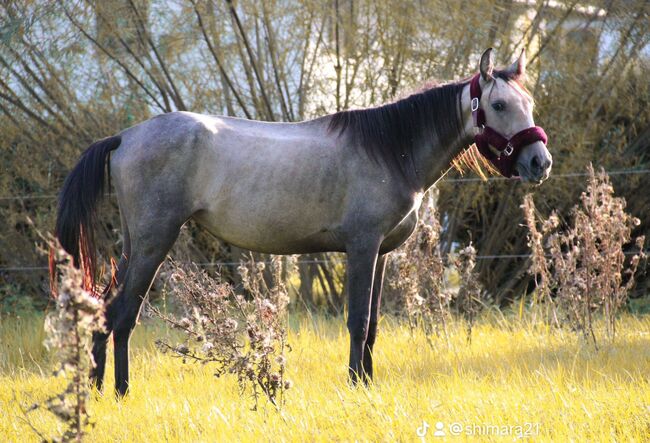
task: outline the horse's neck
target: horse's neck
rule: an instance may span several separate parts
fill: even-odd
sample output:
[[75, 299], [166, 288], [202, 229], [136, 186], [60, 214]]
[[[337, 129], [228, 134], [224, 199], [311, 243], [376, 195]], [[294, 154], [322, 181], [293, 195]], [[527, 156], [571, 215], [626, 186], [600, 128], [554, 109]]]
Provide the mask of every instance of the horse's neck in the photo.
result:
[[[473, 137], [474, 127], [471, 112], [469, 83], [462, 89], [461, 100], [461, 112], [462, 120], [459, 125], [463, 128], [462, 133], [457, 135], [449, 145], [444, 146], [437, 140], [427, 140], [416, 148], [416, 156], [417, 184], [421, 191], [425, 191], [437, 182], [448, 170], [451, 166], [452, 161], [465, 149], [473, 142]], [[448, 112], [456, 114], [456, 109], [450, 109]]]

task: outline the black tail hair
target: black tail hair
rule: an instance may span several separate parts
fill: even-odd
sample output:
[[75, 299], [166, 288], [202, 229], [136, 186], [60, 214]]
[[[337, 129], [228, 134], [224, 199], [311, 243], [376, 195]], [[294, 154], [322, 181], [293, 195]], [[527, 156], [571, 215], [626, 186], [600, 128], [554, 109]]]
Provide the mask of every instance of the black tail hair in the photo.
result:
[[94, 291], [94, 279], [96, 271], [96, 253], [94, 233], [94, 227], [96, 219], [96, 206], [103, 194], [105, 183], [105, 172], [107, 168], [107, 158], [110, 152], [118, 148], [121, 142], [120, 135], [106, 138], [93, 143], [82, 155], [78, 163], [67, 177], [59, 196], [56, 226], [56, 235], [61, 245], [72, 257], [75, 266], [82, 269], [84, 276], [84, 289]]

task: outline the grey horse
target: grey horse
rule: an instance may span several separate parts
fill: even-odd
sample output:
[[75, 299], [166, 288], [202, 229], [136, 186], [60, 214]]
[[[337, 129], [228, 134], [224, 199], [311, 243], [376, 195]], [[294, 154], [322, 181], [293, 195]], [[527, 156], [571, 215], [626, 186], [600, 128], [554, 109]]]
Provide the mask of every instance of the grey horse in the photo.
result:
[[[429, 88], [401, 100], [378, 107], [346, 111], [299, 123], [273, 123], [184, 112], [162, 114], [91, 145], [67, 178], [60, 195], [56, 233], [61, 244], [92, 278], [96, 270], [93, 231], [96, 205], [103, 192], [107, 163], [119, 204], [124, 241], [122, 255], [116, 269], [117, 295], [110, 299], [106, 314], [107, 332], [93, 336], [93, 353], [96, 364], [91, 375], [97, 387], [101, 389], [105, 368], [107, 339], [112, 331], [114, 343], [116, 392], [123, 396], [129, 387], [128, 344], [145, 296], [158, 269], [176, 239], [183, 224], [192, 218], [224, 242], [254, 251], [273, 254], [296, 254], [335, 251], [347, 253], [348, 328], [350, 336], [349, 374], [354, 383], [373, 379], [372, 351], [376, 338], [386, 254], [401, 245], [414, 231], [423, 193], [442, 177], [454, 159], [471, 144], [476, 131], [471, 112], [477, 108], [470, 93], [469, 80]], [[519, 82], [525, 71], [525, 54], [503, 71], [493, 69], [490, 49], [482, 55], [476, 81], [481, 91], [480, 106], [491, 129], [507, 137], [534, 126], [532, 115], [533, 100]], [[523, 180], [541, 183], [550, 173], [551, 157], [543, 140], [526, 144], [513, 155], [514, 173]]]

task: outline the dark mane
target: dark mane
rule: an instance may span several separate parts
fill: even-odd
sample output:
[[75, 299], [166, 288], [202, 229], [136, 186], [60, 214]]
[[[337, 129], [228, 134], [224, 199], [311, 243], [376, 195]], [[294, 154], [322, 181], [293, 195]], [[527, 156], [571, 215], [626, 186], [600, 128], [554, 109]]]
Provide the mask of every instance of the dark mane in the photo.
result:
[[435, 140], [442, 146], [448, 146], [459, 138], [463, 128], [461, 109], [461, 95], [463, 87], [468, 82], [458, 82], [433, 87], [394, 102], [376, 107], [356, 110], [341, 111], [330, 116], [329, 131], [338, 131], [338, 135], [347, 135], [353, 145], [360, 147], [375, 161], [382, 162], [390, 168], [398, 171], [408, 179], [414, 178], [415, 172], [413, 158], [414, 150], [418, 143]]

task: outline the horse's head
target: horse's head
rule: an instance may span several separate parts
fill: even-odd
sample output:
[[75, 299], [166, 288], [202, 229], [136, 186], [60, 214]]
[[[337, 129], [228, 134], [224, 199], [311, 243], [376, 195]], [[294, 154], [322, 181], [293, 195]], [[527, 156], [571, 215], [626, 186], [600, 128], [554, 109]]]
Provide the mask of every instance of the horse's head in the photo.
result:
[[534, 101], [523, 85], [526, 63], [524, 50], [511, 66], [503, 70], [494, 70], [491, 54], [492, 50], [488, 49], [482, 55], [478, 73], [472, 80], [470, 88], [472, 113], [477, 132], [475, 140], [480, 152], [506, 177], [519, 176], [522, 180], [539, 184], [549, 176], [553, 158], [546, 147], [547, 138], [542, 128], [535, 126], [532, 113]]

